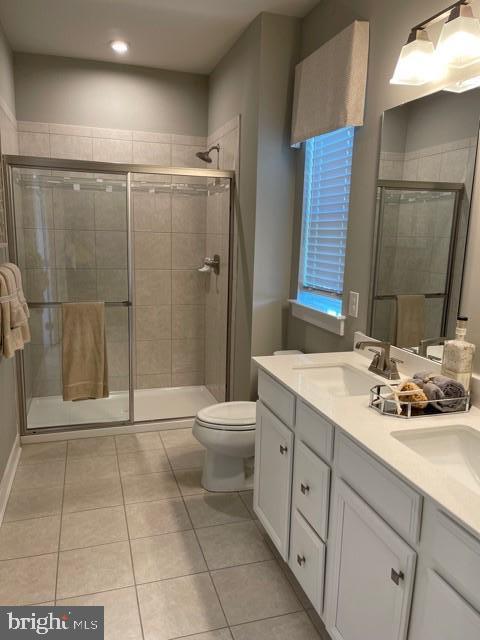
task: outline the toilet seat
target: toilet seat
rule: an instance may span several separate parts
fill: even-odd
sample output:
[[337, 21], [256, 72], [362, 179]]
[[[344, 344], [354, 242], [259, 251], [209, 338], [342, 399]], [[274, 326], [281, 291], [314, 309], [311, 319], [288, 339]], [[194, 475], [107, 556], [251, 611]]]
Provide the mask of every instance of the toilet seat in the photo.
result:
[[254, 402], [240, 401], [215, 404], [200, 410], [197, 415], [197, 422], [203, 427], [212, 429], [228, 431], [250, 431], [255, 429], [256, 419], [256, 405]]

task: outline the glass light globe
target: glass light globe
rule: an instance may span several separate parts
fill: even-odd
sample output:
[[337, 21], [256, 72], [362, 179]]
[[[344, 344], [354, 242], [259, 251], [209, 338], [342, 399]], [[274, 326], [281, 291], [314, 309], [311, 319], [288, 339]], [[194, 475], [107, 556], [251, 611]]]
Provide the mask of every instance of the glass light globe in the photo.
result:
[[443, 73], [433, 45], [425, 31], [421, 30], [411, 32], [408, 42], [403, 46], [393, 75], [390, 81], [391, 84], [408, 85], [422, 85], [439, 79]]
[[457, 68], [461, 68], [480, 61], [480, 20], [474, 17], [470, 6], [466, 5], [461, 5], [453, 9], [448, 20], [443, 26], [437, 46], [437, 53], [441, 61], [446, 65]]

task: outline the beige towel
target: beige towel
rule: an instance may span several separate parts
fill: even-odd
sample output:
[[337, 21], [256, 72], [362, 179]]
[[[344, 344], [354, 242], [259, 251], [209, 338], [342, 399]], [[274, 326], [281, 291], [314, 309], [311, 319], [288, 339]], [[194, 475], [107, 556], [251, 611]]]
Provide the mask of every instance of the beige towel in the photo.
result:
[[[19, 300], [17, 286], [15, 277], [12, 271], [4, 263], [0, 267], [0, 272], [6, 281], [8, 293], [8, 302], [10, 306], [10, 321], [12, 329], [26, 324], [28, 320], [22, 305]], [[3, 296], [2, 303], [7, 302]]]
[[1, 352], [4, 357], [8, 358], [12, 358], [14, 354], [17, 350], [23, 349], [24, 345], [24, 339], [21, 327], [12, 327], [11, 316], [11, 305], [10, 303], [11, 295], [9, 287], [9, 280], [0, 268], [0, 332]]
[[104, 303], [98, 302], [90, 303], [67, 303], [62, 305], [62, 322], [63, 326], [62, 355], [63, 401], [76, 400], [96, 399], [108, 397], [108, 373], [106, 349], [105, 318], [105, 310]]
[[17, 294], [19, 302], [22, 307], [25, 314], [28, 319], [30, 316], [29, 310], [24, 293], [21, 272], [18, 266], [11, 262], [7, 262], [2, 265], [3, 267], [8, 269], [12, 272], [15, 279], [16, 286], [17, 290]]
[[398, 347], [417, 347], [425, 337], [425, 295], [398, 295], [396, 298], [396, 336], [395, 345]]

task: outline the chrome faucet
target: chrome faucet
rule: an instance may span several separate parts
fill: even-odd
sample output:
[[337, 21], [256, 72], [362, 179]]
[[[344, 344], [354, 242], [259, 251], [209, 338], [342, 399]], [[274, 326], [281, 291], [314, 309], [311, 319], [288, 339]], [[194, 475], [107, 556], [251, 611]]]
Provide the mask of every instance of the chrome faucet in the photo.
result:
[[443, 345], [448, 338], [441, 336], [435, 338], [425, 339], [421, 340], [419, 347], [419, 355], [423, 357], [428, 357], [433, 360], [439, 360], [432, 356], [428, 356], [428, 347], [430, 346]]
[[[391, 344], [389, 342], [377, 341], [361, 341], [356, 343], [355, 348], [364, 350], [367, 346], [375, 355], [369, 367], [369, 371], [389, 380], [398, 380], [400, 377], [397, 366], [402, 361], [394, 358], [391, 358], [390, 353]], [[382, 351], [377, 351], [378, 348]]]

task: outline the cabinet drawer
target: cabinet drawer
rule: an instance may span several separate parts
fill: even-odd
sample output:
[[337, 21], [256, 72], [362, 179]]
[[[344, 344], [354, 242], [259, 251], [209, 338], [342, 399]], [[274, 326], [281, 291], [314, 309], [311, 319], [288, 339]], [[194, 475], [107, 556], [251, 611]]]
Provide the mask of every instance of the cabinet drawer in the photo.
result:
[[293, 428], [295, 421], [295, 396], [267, 374], [260, 370], [258, 376], [258, 391], [259, 397], [264, 404], [288, 426]]
[[330, 476], [330, 468], [302, 442], [295, 443], [293, 494], [293, 502], [295, 506], [323, 540], [326, 540], [327, 534]]
[[436, 567], [443, 576], [469, 601], [480, 610], [480, 542], [444, 514], [439, 511], [436, 514], [436, 521], [434, 526], [431, 551]]
[[292, 518], [290, 557], [289, 566], [311, 602], [318, 613], [321, 614], [323, 607], [324, 573], [325, 567], [325, 546], [298, 511], [294, 511]]
[[335, 462], [337, 474], [342, 478], [379, 514], [401, 535], [408, 541], [414, 544], [418, 543], [420, 527], [422, 498], [404, 482], [363, 450], [342, 434], [337, 434], [335, 446]]
[[329, 463], [332, 459], [333, 455], [333, 439], [334, 429], [331, 424], [316, 412], [301, 401], [297, 399], [296, 420], [296, 432], [298, 436], [311, 449]]

